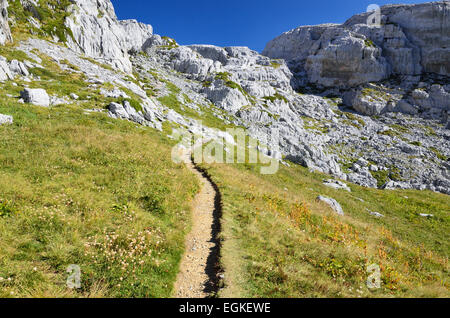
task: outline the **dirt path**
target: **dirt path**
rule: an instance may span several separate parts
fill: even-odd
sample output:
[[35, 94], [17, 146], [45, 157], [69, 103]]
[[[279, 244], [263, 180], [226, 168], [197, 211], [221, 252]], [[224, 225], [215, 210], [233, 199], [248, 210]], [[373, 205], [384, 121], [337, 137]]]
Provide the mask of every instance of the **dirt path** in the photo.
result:
[[180, 298], [203, 298], [213, 296], [217, 290], [219, 278], [218, 273], [219, 243], [217, 240], [217, 234], [220, 230], [220, 194], [217, 188], [208, 177], [197, 169], [190, 159], [190, 154], [186, 153], [184, 157], [190, 160], [185, 160], [188, 168], [197, 175], [201, 183], [201, 190], [194, 200], [192, 216], [193, 220], [192, 225], [192, 229], [186, 239], [186, 250], [181, 262], [180, 269], [175, 286], [175, 297]]

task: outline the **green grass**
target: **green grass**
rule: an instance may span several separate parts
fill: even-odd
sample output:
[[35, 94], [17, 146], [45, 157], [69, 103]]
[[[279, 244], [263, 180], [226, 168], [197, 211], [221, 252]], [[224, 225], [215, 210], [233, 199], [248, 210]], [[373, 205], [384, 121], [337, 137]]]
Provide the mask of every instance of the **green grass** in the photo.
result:
[[[9, 15], [15, 17], [16, 23], [11, 28], [12, 33], [14, 38], [21, 38], [36, 34], [39, 38], [50, 39], [54, 36], [57, 36], [60, 42], [65, 43], [69, 37], [73, 38], [73, 32], [64, 24], [65, 20], [69, 15], [67, 11], [68, 6], [71, 4], [70, 0], [39, 0], [37, 5], [30, 3], [31, 10], [25, 10], [22, 5], [20, 0], [9, 1]], [[33, 17], [41, 23], [41, 28], [38, 29], [31, 26], [26, 19]]]
[[439, 159], [443, 161], [447, 161], [449, 159], [444, 155], [439, 151], [439, 150], [434, 147], [430, 147], [430, 149], [438, 158]]
[[[0, 126], [0, 275], [4, 280], [0, 284], [0, 297], [20, 296], [33, 297], [170, 297], [183, 248], [184, 236], [190, 224], [189, 203], [198, 188], [197, 179], [183, 166], [171, 162], [171, 142], [149, 128], [136, 128], [134, 123], [113, 120], [102, 114], [83, 115], [83, 109], [73, 106], [64, 106], [48, 109], [18, 104], [15, 100], [0, 98], [0, 113], [14, 115], [14, 125]], [[82, 272], [82, 290], [73, 291], [66, 288], [66, 268], [71, 264], [80, 264]]]
[[412, 145], [417, 146], [419, 147], [422, 146], [422, 143], [419, 141], [414, 141], [409, 143]]
[[277, 68], [281, 67], [282, 64], [280, 62], [276, 61], [271, 61], [271, 66], [275, 69], [279, 69]]
[[14, 44], [10, 43], [5, 44], [7, 45], [0, 46], [0, 55], [6, 58], [9, 62], [13, 60], [17, 60], [22, 62], [25, 61], [30, 61], [35, 63], [37, 62], [33, 60], [24, 52], [15, 48]]
[[230, 79], [231, 74], [227, 72], [219, 72], [221, 73], [217, 73], [215, 79], [218, 80], [222, 80], [226, 86], [232, 89], [235, 89], [240, 91], [242, 95], [244, 95], [250, 102], [253, 106], [256, 102], [254, 97], [252, 96], [242, 88], [239, 84], [235, 82]]
[[365, 39], [365, 45], [368, 47], [376, 48], [376, 46], [373, 41], [369, 39]]
[[289, 102], [286, 97], [277, 92], [278, 93], [276, 93], [272, 96], [267, 96], [262, 99], [264, 99], [272, 102], [272, 103], [276, 101], [277, 100], [281, 100], [285, 102], [285, 103], [289, 103]]
[[304, 128], [309, 130], [313, 130], [326, 134], [329, 132], [329, 128], [325, 127], [321, 122], [313, 118], [307, 117], [302, 117], [302, 118], [304, 122]]
[[[294, 165], [290, 168], [282, 166], [277, 174], [265, 176], [259, 174], [258, 165], [244, 164], [225, 165], [213, 164], [201, 164], [216, 183], [221, 191], [223, 202], [221, 263], [225, 271], [225, 288], [219, 295], [225, 297], [431, 297], [448, 297], [449, 211], [450, 200], [448, 196], [427, 191], [422, 192], [410, 190], [394, 191], [383, 191], [351, 185], [352, 193], [326, 188], [321, 181], [328, 176], [316, 173], [312, 174], [307, 169]], [[382, 272], [382, 289], [371, 291], [366, 286], [367, 277], [366, 268], [372, 264], [380, 265]], [[346, 216], [338, 217], [325, 205], [315, 201], [318, 194], [334, 198], [343, 206]], [[376, 218], [370, 215], [366, 209], [384, 214], [384, 218]], [[422, 218], [419, 213], [434, 214], [433, 218]]]
[[379, 171], [371, 171], [372, 176], [377, 180], [377, 185], [379, 189], [389, 181], [389, 172], [387, 171], [381, 170]]

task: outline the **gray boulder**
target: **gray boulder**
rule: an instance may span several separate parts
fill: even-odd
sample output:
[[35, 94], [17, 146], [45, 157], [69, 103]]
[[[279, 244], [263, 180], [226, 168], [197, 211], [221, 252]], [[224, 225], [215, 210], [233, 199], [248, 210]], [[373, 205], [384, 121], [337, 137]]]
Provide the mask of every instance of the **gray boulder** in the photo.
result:
[[0, 81], [3, 81], [13, 79], [14, 76], [13, 75], [7, 62], [6, 58], [0, 56]]
[[344, 103], [363, 115], [373, 116], [382, 114], [389, 111], [393, 111], [396, 105], [396, 101], [402, 97], [394, 95], [396, 94], [392, 94], [387, 90], [373, 85], [371, 86], [362, 86], [344, 93], [343, 98]]
[[212, 60], [213, 59], [204, 58], [192, 49], [188, 47], [179, 47], [171, 51], [172, 61], [172, 68], [179, 72], [187, 74], [193, 79], [204, 80], [208, 74], [221, 70], [221, 66], [220, 62]]
[[198, 53], [204, 58], [209, 59], [214, 61], [218, 61], [223, 65], [227, 64], [228, 60], [228, 55], [226, 50], [220, 47], [215, 46], [211, 45], [191, 45], [187, 47], [194, 51]]
[[153, 35], [152, 35], [146, 40], [142, 46], [142, 50], [145, 52], [146, 52], [152, 48], [155, 47], [164, 45], [164, 41], [161, 37], [160, 35], [155, 34]]
[[325, 186], [339, 190], [344, 190], [350, 192], [351, 192], [351, 190], [348, 186], [348, 185], [338, 180], [330, 179], [326, 180], [324, 180], [324, 184]]
[[238, 112], [242, 107], [251, 105], [251, 103], [248, 99], [239, 89], [233, 88], [226, 86], [220, 81], [215, 81], [211, 86], [204, 89], [204, 91], [208, 99], [221, 108], [232, 113]]
[[10, 69], [13, 73], [24, 76], [29, 76], [30, 74], [28, 70], [28, 69], [24, 63], [17, 60], [12, 60], [10, 64]]
[[7, 11], [8, 5], [8, 1], [6, 0], [0, 0], [0, 45], [2, 45], [8, 42], [12, 41], [12, 37], [9, 26], [8, 17], [8, 9]]
[[341, 206], [335, 199], [329, 198], [323, 196], [319, 196], [317, 199], [318, 201], [323, 202], [330, 206], [338, 215], [344, 216], [345, 214]]
[[37, 106], [49, 107], [50, 105], [50, 98], [46, 91], [43, 89], [35, 89], [25, 88], [20, 94], [25, 103], [30, 103]]
[[122, 119], [129, 119], [129, 116], [123, 105], [113, 102], [108, 106], [109, 114], [109, 116], [113, 118]]
[[0, 125], [7, 124], [12, 124], [13, 122], [13, 117], [8, 115], [0, 114]]

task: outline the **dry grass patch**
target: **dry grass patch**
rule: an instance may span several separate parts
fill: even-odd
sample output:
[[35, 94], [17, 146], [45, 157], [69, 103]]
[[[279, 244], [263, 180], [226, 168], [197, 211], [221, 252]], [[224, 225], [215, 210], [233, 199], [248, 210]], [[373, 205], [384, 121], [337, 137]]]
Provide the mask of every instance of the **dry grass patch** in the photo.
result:
[[[290, 168], [282, 167], [277, 174], [267, 176], [259, 175], [259, 166], [246, 164], [224, 165], [202, 165], [219, 186], [223, 196], [223, 234], [222, 263], [225, 270], [225, 288], [220, 296], [251, 297], [448, 297], [449, 211], [450, 201], [448, 196], [436, 193], [415, 191], [383, 191], [351, 185], [352, 193], [327, 188], [321, 183], [325, 176], [294, 165]], [[372, 264], [378, 264], [381, 269], [382, 288], [370, 291], [366, 284], [369, 274], [366, 269]], [[335, 214], [325, 205], [315, 201], [319, 194], [334, 198], [343, 206], [346, 215], [342, 217]], [[370, 215], [367, 209], [385, 214], [384, 218], [378, 219]], [[428, 219], [419, 216], [419, 212], [434, 214], [434, 218]]]

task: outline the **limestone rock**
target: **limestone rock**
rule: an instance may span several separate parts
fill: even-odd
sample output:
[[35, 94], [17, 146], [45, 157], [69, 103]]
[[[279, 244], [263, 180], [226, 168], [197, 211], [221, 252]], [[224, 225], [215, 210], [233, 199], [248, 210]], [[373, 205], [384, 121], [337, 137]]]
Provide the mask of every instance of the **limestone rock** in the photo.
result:
[[26, 103], [30, 103], [37, 106], [49, 107], [50, 105], [50, 98], [46, 91], [43, 89], [32, 89], [26, 88], [25, 90], [20, 93], [22, 98]]
[[380, 48], [367, 45], [367, 39], [360, 35], [344, 29], [337, 28], [328, 30], [322, 34], [321, 39], [314, 44], [310, 51], [310, 55], [306, 59], [305, 69], [310, 83], [326, 87], [351, 87], [370, 82], [377, 82], [388, 77], [390, 73], [389, 67], [385, 59], [381, 54]]
[[182, 73], [191, 75], [191, 78], [199, 80], [204, 80], [208, 74], [220, 70], [219, 62], [215, 63], [213, 60], [199, 56], [199, 54], [188, 47], [179, 47], [171, 51], [172, 61], [172, 65], [173, 69]]
[[209, 87], [205, 88], [204, 91], [209, 100], [210, 100], [218, 106], [223, 109], [232, 113], [235, 113], [243, 107], [252, 104], [248, 99], [242, 92], [237, 89], [222, 85], [223, 83], [219, 81], [214, 83]]
[[68, 9], [71, 14], [65, 21], [65, 25], [71, 30], [73, 37], [68, 37], [68, 45], [69, 47], [90, 57], [111, 65], [120, 70], [127, 72], [131, 72], [132, 68], [128, 52], [131, 51], [140, 51], [146, 40], [152, 35], [153, 31], [151, 26], [139, 23], [134, 20], [119, 21], [116, 17], [112, 3], [108, 0], [100, 0], [96, 1], [88, 0], [72, 0], [73, 4]]
[[12, 124], [13, 122], [13, 117], [8, 115], [0, 114], [0, 125], [8, 124]]
[[13, 79], [13, 75], [7, 62], [6, 58], [0, 56], [0, 81], [4, 81], [6, 80]]
[[370, 86], [368, 87], [362, 86], [358, 88], [351, 90], [347, 92], [343, 95], [343, 100], [345, 104], [351, 107], [361, 114], [371, 116], [379, 115], [388, 111], [394, 110], [396, 105], [395, 100], [400, 98], [376, 86]]
[[24, 76], [29, 76], [30, 74], [28, 70], [28, 69], [24, 63], [17, 60], [12, 60], [10, 64], [10, 69], [13, 73], [18, 74]]
[[370, 82], [376, 82], [387, 78], [390, 74], [405, 76], [417, 76], [432, 73], [449, 76], [450, 72], [450, 50], [448, 46], [450, 39], [450, 2], [445, 1], [419, 4], [405, 5], [391, 5], [383, 6], [381, 10], [383, 16], [381, 28], [367, 25], [367, 20], [370, 13], [365, 13], [352, 17], [342, 25], [331, 24], [314, 26], [305, 26], [286, 32], [268, 43], [263, 54], [269, 57], [285, 59], [291, 69], [297, 77], [306, 78], [305, 85], [311, 83], [329, 87], [338, 86], [349, 87]]
[[108, 111], [109, 116], [115, 119], [122, 119], [132, 121], [142, 125], [149, 126], [153, 127], [160, 130], [162, 129], [161, 123], [159, 121], [160, 116], [155, 112], [156, 106], [152, 102], [148, 100], [142, 105], [141, 105], [145, 112], [138, 111], [134, 108], [131, 105], [128, 101], [124, 101], [122, 105], [118, 103], [113, 102], [109, 104], [108, 108], [109, 112]]
[[337, 214], [343, 216], [345, 215], [343, 210], [341, 206], [335, 199], [329, 198], [323, 196], [319, 196], [317, 199], [318, 201], [323, 202], [330, 206]]
[[[431, 73], [435, 73], [448, 76], [450, 73], [450, 51], [448, 45], [450, 41], [450, 3], [447, 1], [436, 2], [408, 5], [389, 5], [381, 7], [381, 13], [384, 17], [385, 25], [397, 25], [415, 47], [419, 48], [421, 57], [419, 63], [424, 72]], [[368, 13], [364, 13], [353, 17], [344, 24], [348, 26], [367, 22]]]
[[8, 5], [8, 1], [6, 0], [0, 0], [0, 45], [2, 45], [6, 43], [7, 42], [12, 41], [12, 37], [9, 26], [8, 17], [8, 9], [7, 11]]
[[330, 179], [326, 180], [324, 180], [324, 185], [328, 187], [336, 189], [341, 190], [341, 189], [346, 191], [351, 192], [351, 190], [348, 186], [348, 185], [338, 180]]

